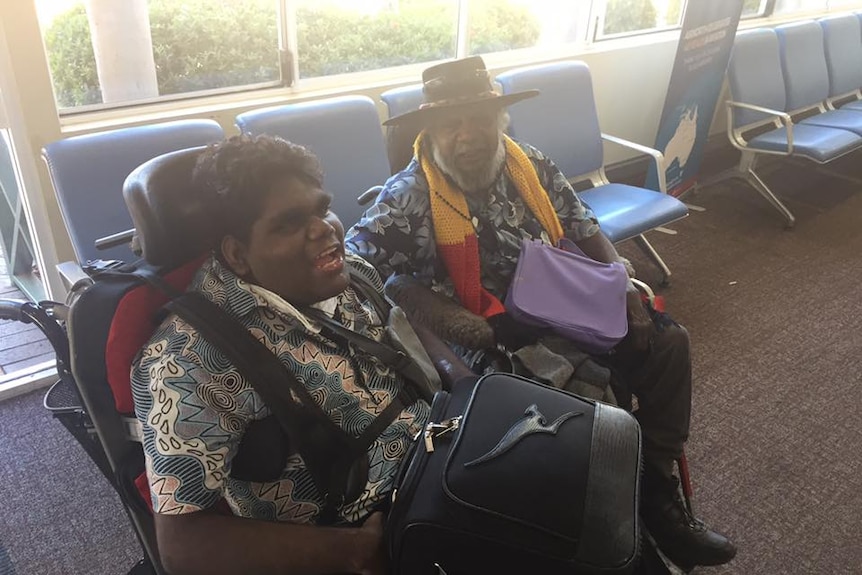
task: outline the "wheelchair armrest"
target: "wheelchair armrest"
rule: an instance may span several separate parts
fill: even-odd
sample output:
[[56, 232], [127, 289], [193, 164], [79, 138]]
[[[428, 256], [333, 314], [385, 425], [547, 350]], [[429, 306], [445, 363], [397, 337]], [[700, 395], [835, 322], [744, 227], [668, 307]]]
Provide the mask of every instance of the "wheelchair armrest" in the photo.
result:
[[56, 264], [56, 268], [61, 278], [64, 287], [68, 292], [80, 281], [89, 279], [89, 277], [78, 262], [71, 261], [67, 261]]

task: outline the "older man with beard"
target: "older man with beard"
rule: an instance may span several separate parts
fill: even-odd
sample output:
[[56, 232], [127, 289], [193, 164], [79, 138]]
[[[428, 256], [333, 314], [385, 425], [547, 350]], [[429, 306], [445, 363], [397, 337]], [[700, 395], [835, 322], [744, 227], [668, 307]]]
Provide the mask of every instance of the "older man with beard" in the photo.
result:
[[[347, 234], [346, 247], [372, 263], [385, 278], [396, 274], [414, 279], [461, 305], [448, 322], [462, 321], [465, 314], [489, 332], [491, 342], [513, 351], [543, 341], [544, 334], [511, 318], [502, 305], [518, 262], [522, 240], [540, 239], [553, 245], [562, 236], [574, 241], [587, 256], [602, 262], [622, 261], [588, 207], [582, 204], [566, 179], [550, 159], [528, 144], [513, 141], [504, 134], [508, 118], [504, 107], [537, 94], [536, 90], [499, 96], [494, 90], [482, 58], [477, 56], [433, 66], [423, 73], [424, 104], [417, 110], [391, 119], [386, 123], [421, 130], [414, 144], [414, 157], [407, 167], [387, 181], [376, 202]], [[691, 369], [687, 331], [663, 315], [650, 315], [634, 289], [627, 296], [629, 336], [608, 354], [593, 359], [611, 369], [627, 390], [638, 397], [637, 417], [643, 430], [645, 467], [641, 515], [661, 550], [679, 566], [716, 565], [731, 561], [736, 551], [728, 539], [693, 517], [680, 499], [673, 470], [688, 436], [691, 405]], [[447, 337], [447, 317], [437, 324]]]

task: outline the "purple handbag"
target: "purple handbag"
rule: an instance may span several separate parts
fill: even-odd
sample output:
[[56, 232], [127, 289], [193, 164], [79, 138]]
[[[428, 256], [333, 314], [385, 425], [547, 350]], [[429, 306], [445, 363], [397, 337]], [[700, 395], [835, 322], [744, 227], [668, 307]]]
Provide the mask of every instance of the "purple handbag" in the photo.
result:
[[627, 334], [626, 292], [628, 277], [623, 264], [616, 262], [610, 264], [598, 262], [588, 257], [570, 240], [562, 239], [558, 248], [533, 240], [522, 242], [518, 264], [505, 301], [505, 306], [510, 315], [525, 323], [550, 328], [556, 333], [573, 341], [585, 352], [600, 354], [612, 349]]

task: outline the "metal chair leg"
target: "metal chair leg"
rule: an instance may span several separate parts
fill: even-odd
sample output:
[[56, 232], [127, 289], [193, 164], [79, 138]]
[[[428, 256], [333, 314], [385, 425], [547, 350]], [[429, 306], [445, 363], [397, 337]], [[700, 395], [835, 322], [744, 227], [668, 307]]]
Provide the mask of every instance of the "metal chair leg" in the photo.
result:
[[787, 222], [785, 226], [789, 229], [795, 225], [795, 218], [788, 208], [781, 202], [757, 174], [755, 168], [758, 157], [752, 152], [743, 151], [739, 163], [736, 167], [730, 168], [700, 182], [697, 187], [704, 188], [728, 179], [741, 179], [753, 188], [784, 216]]
[[663, 260], [643, 234], [641, 234], [633, 238], [636, 243], [641, 250], [661, 269], [663, 276], [661, 283], [662, 286], [666, 286], [669, 282], [671, 272]]
[[751, 167], [746, 173], [742, 174], [742, 178], [762, 196], [787, 219], [786, 228], [792, 228], [795, 224], [795, 218], [788, 208], [781, 202], [754, 171]]

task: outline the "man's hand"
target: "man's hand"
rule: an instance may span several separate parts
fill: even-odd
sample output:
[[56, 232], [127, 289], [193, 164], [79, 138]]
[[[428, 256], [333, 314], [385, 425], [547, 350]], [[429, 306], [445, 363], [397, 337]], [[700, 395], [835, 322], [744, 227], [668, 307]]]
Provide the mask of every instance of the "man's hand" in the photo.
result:
[[383, 540], [383, 529], [384, 515], [380, 512], [375, 512], [365, 520], [358, 533], [355, 551], [359, 559], [357, 574], [362, 575], [386, 575], [386, 555]]
[[640, 293], [636, 291], [628, 291], [626, 296], [628, 327], [628, 338], [634, 350], [638, 351], [642, 351], [648, 348], [650, 338], [653, 326], [650, 316], [641, 299]]

